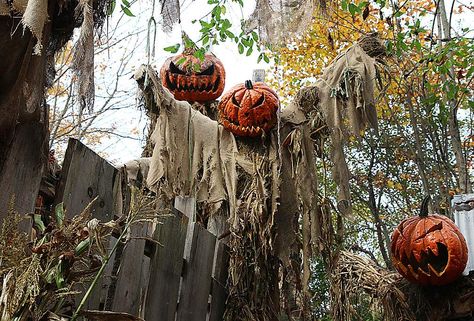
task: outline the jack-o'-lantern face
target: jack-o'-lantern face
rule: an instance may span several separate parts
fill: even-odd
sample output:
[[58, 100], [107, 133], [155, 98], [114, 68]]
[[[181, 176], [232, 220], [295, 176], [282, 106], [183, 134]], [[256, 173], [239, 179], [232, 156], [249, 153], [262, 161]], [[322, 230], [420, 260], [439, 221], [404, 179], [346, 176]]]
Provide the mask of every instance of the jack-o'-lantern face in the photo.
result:
[[234, 87], [222, 97], [218, 107], [219, 113], [219, 122], [228, 130], [238, 136], [251, 137], [256, 137], [270, 131], [277, 124], [277, 114], [279, 106], [279, 100], [275, 92], [262, 82], [253, 83], [249, 80], [242, 84], [238, 85]]
[[163, 65], [160, 72], [161, 81], [164, 87], [168, 88], [177, 100], [182, 100], [190, 102], [205, 102], [214, 100], [222, 94], [225, 84], [225, 71], [221, 61], [212, 54], [206, 54], [203, 61], [193, 55], [191, 50], [175, 56], [168, 58]]
[[427, 206], [429, 199], [425, 199], [422, 205], [420, 216], [406, 219], [400, 223], [393, 233], [391, 245], [392, 257], [393, 264], [400, 274], [413, 283], [424, 285], [444, 285], [452, 282], [457, 279], [465, 268], [468, 256], [466, 241], [458, 228], [448, 217], [436, 214], [428, 215]]

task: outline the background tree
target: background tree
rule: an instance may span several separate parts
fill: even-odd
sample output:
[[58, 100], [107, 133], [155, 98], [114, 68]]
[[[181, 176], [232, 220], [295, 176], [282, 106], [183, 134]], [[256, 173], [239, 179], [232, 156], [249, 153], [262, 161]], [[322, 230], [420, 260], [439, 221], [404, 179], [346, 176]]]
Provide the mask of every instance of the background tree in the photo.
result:
[[[455, 194], [472, 192], [469, 160], [473, 151], [469, 148], [472, 132], [473, 95], [473, 49], [472, 32], [467, 24], [454, 27], [454, 21], [468, 10], [472, 15], [472, 9], [454, 0], [447, 9], [444, 1], [394, 1], [344, 1], [327, 5], [326, 14], [314, 16], [309, 30], [289, 44], [282, 45], [274, 54], [279, 61], [271, 75], [271, 81], [275, 87], [279, 86], [281, 97], [289, 97], [296, 93], [301, 86], [311, 85], [324, 66], [338, 54], [343, 52], [356, 39], [365, 34], [376, 31], [385, 42], [389, 55], [378, 66], [379, 95], [377, 101], [379, 132], [367, 131], [361, 140], [351, 138], [346, 153], [351, 173], [352, 194], [355, 219], [347, 221], [343, 246], [361, 252], [383, 266], [391, 268], [389, 243], [391, 231], [401, 219], [411, 215], [416, 211], [424, 194], [434, 195], [433, 209], [450, 216], [450, 198]], [[329, 198], [335, 200], [332, 180], [323, 166], [320, 174]], [[326, 146], [321, 159], [330, 166], [330, 146]], [[361, 304], [358, 308], [366, 309], [367, 305]], [[323, 279], [325, 274], [315, 274]]]

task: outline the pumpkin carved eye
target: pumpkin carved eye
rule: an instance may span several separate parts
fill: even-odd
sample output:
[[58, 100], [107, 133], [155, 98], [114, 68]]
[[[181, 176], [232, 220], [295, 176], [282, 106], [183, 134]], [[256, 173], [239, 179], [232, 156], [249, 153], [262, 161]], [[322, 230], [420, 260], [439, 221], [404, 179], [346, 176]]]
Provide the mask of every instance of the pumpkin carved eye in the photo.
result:
[[176, 100], [183, 100], [191, 102], [205, 102], [214, 100], [222, 94], [225, 84], [225, 70], [220, 60], [211, 54], [206, 54], [203, 61], [195, 57], [192, 52], [186, 52], [167, 59], [163, 65], [160, 72], [161, 79], [163, 86], [170, 90]]
[[275, 92], [263, 83], [258, 82], [253, 85], [251, 81], [247, 81], [243, 84], [237, 85], [224, 95], [218, 107], [219, 113], [219, 121], [226, 129], [239, 136], [250, 137], [256, 137], [270, 131], [277, 124], [277, 114], [279, 106], [279, 100]]
[[211, 65], [211, 66], [203, 71], [197, 73], [197, 75], [201, 75], [202, 76], [206, 75], [207, 76], [211, 76], [214, 72], [214, 64]]
[[411, 282], [423, 285], [442, 285], [450, 283], [460, 276], [467, 263], [467, 247], [465, 239], [455, 224], [448, 217], [436, 214], [428, 215], [428, 204], [429, 198], [425, 198], [421, 207], [420, 216], [409, 218], [401, 222], [392, 235], [392, 243], [391, 247], [392, 255], [392, 260], [399, 273]]
[[170, 63], [170, 67], [169, 71], [172, 73], [176, 74], [180, 74], [185, 75], [186, 73], [179, 68], [171, 61]]

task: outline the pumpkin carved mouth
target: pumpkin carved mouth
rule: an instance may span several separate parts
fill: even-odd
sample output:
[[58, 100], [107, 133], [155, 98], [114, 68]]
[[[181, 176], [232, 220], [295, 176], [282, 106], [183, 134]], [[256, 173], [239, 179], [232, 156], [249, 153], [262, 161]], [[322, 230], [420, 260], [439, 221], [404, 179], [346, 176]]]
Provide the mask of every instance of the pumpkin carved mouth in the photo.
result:
[[252, 84], [251, 81], [247, 81], [243, 84], [237, 85], [224, 95], [218, 107], [219, 111], [219, 122], [228, 130], [238, 136], [251, 137], [256, 137], [270, 131], [277, 124], [277, 114], [279, 106], [279, 101], [276, 93], [263, 83], [258, 83]]
[[160, 74], [163, 86], [169, 89], [176, 100], [184, 100], [190, 102], [205, 102], [214, 100], [222, 94], [225, 84], [225, 71], [221, 61], [211, 54], [205, 54], [203, 62], [195, 57], [191, 51], [168, 58], [163, 65], [161, 69]]
[[[408, 257], [403, 251], [400, 255], [400, 260], [401, 266], [411, 273], [414, 277], [418, 278], [420, 272], [428, 276], [433, 274], [439, 277], [444, 273], [448, 264], [448, 259], [449, 259], [447, 246], [442, 243], [437, 242], [435, 248], [430, 248], [423, 250], [416, 254], [412, 251]], [[416, 258], [418, 255], [419, 259]]]
[[177, 74], [168, 73], [166, 77], [166, 86], [171, 92], [180, 91], [184, 93], [189, 92], [195, 92], [212, 94], [217, 92], [219, 88], [220, 77], [217, 77], [216, 82], [211, 79], [206, 77], [201, 78], [197, 84], [193, 81], [185, 81], [183, 78], [187, 75], [181, 76]]

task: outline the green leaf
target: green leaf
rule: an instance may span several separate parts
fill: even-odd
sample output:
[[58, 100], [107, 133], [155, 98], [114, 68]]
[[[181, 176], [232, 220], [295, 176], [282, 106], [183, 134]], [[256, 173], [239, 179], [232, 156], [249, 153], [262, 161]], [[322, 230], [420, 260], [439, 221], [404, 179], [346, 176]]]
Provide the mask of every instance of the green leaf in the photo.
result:
[[80, 242], [76, 247], [74, 253], [75, 251], [75, 256], [79, 256], [82, 254], [89, 248], [90, 244], [90, 239], [88, 238]]
[[46, 228], [40, 214], [33, 214], [33, 223], [36, 228], [42, 233], [44, 232]]
[[225, 15], [226, 13], [226, 8], [223, 4], [221, 7], [221, 11], [222, 15]]
[[62, 227], [65, 215], [64, 209], [64, 205], [61, 201], [61, 203], [57, 204], [55, 208], [55, 217], [56, 223], [58, 227]]
[[263, 56], [263, 53], [262, 53], [258, 56], [257, 63], [258, 63], [262, 60]]
[[184, 63], [186, 59], [187, 58], [183, 57], [179, 59], [176, 63], [178, 65], [180, 65]]
[[125, 15], [126, 14], [127, 16], [134, 17], [135, 17], [134, 14], [129, 10], [131, 9], [129, 9], [123, 5], [121, 5], [121, 8]]
[[202, 44], [205, 45], [209, 42], [209, 36], [207, 35], [205, 35], [202, 40]]
[[240, 44], [239, 42], [238, 47], [239, 54], [243, 54], [244, 50], [244, 47], [241, 42]]
[[269, 57], [268, 56], [264, 54], [263, 58], [266, 63], [269, 63], [270, 61]]
[[[195, 51], [193, 55], [201, 61], [205, 60], [204, 59], [205, 53], [202, 47], [201, 49], [200, 49], [196, 51]], [[198, 67], [200, 67], [199, 64]]]
[[130, 3], [126, 0], [122, 0], [122, 2], [127, 8], [130, 7]]
[[172, 46], [166, 47], [165, 46], [164, 51], [166, 51], [172, 53], [177, 53], [178, 49], [179, 51], [180, 45], [179, 43]]
[[347, 0], [342, 0], [341, 5], [341, 7], [343, 11], [347, 11], [348, 9], [348, 5]]
[[116, 1], [115, 0], [111, 0], [113, 1], [110, 1], [107, 12], [108, 17], [109, 16], [111, 16], [115, 9], [116, 5]]
[[57, 266], [56, 269], [55, 279], [56, 285], [58, 289], [62, 289], [63, 288], [65, 283], [65, 279], [63, 274], [62, 261], [60, 261]]
[[215, 6], [213, 10], [212, 9], [212, 13], [219, 21], [221, 14], [221, 12], [222, 10], [220, 6]]
[[231, 31], [227, 30], [226, 29], [225, 33], [227, 36], [228, 37], [232, 39], [233, 38], [235, 38], [235, 36]]
[[252, 38], [255, 39], [253, 40], [257, 42], [259, 38], [257, 33], [254, 31], [251, 32]]
[[251, 47], [247, 50], [246, 55], [246, 56], [250, 56], [252, 54], [253, 50], [253, 48]]
[[395, 18], [401, 17], [404, 13], [405, 12], [399, 11], [395, 13], [397, 14], [394, 15]]
[[187, 36], [186, 38], [185, 36], [184, 41], [185, 48], [192, 48], [196, 46], [194, 42], [190, 39]]
[[350, 3], [348, 8], [351, 15], [354, 16], [355, 14], [360, 12], [360, 10], [358, 6], [353, 3]]

